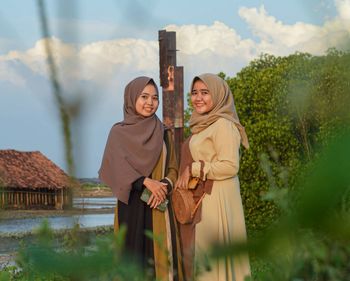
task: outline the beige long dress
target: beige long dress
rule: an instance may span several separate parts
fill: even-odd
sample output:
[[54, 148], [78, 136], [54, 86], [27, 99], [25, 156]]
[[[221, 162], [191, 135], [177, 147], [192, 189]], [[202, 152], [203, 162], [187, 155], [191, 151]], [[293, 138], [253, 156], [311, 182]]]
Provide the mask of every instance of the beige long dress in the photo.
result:
[[[195, 162], [192, 163], [192, 175], [196, 177], [200, 177], [201, 171], [201, 164], [199, 160], [204, 160], [203, 175], [204, 179], [212, 179], [214, 182], [211, 194], [205, 196], [202, 205], [202, 220], [196, 225], [195, 248], [195, 257], [196, 263], [203, 261], [202, 258], [208, 251], [211, 243], [231, 243], [235, 241], [246, 241], [246, 230], [238, 177], [239, 161], [240, 134], [234, 123], [221, 117], [214, 123], [199, 133], [193, 135], [189, 145], [192, 156]], [[250, 268], [248, 256], [246, 255], [219, 261], [215, 260], [210, 262], [210, 271], [201, 272], [198, 280], [203, 281], [243, 281], [246, 276], [250, 276]]]

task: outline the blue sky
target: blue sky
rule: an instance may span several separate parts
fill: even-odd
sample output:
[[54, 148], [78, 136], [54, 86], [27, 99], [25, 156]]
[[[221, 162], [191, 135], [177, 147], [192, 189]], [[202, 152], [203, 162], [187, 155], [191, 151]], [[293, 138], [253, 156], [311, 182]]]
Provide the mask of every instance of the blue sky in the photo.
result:
[[37, 1], [2, 1], [0, 12], [0, 149], [14, 149], [26, 151], [39, 150], [61, 167], [66, 170], [58, 114], [49, 83], [45, 61], [44, 40], [49, 40], [53, 47], [55, 60], [58, 66], [59, 78], [64, 90], [64, 97], [73, 108], [80, 101], [79, 113], [73, 121], [74, 150], [76, 158], [77, 177], [96, 177], [108, 132], [112, 124], [122, 119], [122, 105], [123, 89], [129, 80], [139, 75], [150, 75], [158, 81], [158, 30], [164, 29], [177, 32], [178, 65], [184, 66], [186, 92], [192, 76], [204, 72], [224, 72], [232, 76], [263, 52], [278, 55], [286, 55], [299, 51], [320, 55], [330, 47], [337, 46], [344, 49], [350, 41], [350, 0], [314, 0], [258, 1], [254, 0], [238, 1], [220, 0], [207, 2], [178, 0], [174, 1], [163, 0], [135, 1], [130, 0], [96, 1], [49, 0], [45, 2], [49, 19], [51, 38], [42, 39], [38, 17]]

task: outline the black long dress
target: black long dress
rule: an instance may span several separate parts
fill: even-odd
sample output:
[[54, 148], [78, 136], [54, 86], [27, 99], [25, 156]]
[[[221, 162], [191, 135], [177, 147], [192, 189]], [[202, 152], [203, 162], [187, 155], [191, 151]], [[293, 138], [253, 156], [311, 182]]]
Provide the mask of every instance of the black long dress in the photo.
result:
[[[133, 183], [128, 204], [118, 201], [115, 216], [115, 223], [114, 227], [116, 232], [119, 230], [119, 226], [126, 225], [127, 229], [125, 244], [125, 248], [129, 256], [138, 261], [149, 274], [160, 280], [170, 280], [183, 281], [182, 263], [177, 227], [175, 217], [172, 209], [170, 197], [173, 182], [175, 182], [177, 175], [177, 165], [172, 141], [171, 130], [165, 131], [163, 152], [153, 172], [149, 177], [159, 180], [168, 184], [168, 198], [169, 202], [167, 210], [164, 213], [156, 209], [152, 209], [144, 202], [140, 198], [145, 187], [143, 183], [145, 177], [141, 177]], [[152, 231], [154, 240], [145, 235], [146, 230]], [[164, 242], [159, 246], [159, 239]]]

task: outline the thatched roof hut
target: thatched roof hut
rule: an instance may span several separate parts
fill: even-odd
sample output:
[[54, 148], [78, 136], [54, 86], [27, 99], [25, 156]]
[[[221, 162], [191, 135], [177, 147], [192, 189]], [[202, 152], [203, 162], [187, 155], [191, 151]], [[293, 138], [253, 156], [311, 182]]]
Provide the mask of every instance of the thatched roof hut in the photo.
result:
[[2, 186], [0, 197], [0, 206], [8, 208], [52, 208], [61, 209], [71, 204], [70, 188], [75, 184], [66, 173], [50, 160], [38, 151], [32, 152], [24, 152], [13, 150], [0, 150], [0, 186]]

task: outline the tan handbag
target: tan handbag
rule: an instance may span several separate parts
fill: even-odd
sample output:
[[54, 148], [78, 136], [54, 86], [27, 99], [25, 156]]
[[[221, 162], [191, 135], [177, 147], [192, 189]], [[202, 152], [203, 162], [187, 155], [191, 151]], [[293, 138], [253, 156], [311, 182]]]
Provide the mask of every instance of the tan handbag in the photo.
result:
[[199, 178], [192, 178], [189, 182], [188, 187], [189, 189], [177, 189], [173, 191], [172, 198], [173, 208], [177, 221], [182, 224], [187, 224], [192, 222], [195, 214], [199, 206], [205, 195], [205, 192], [200, 199], [196, 204], [193, 197], [193, 193], [190, 189], [195, 189], [199, 181]]

